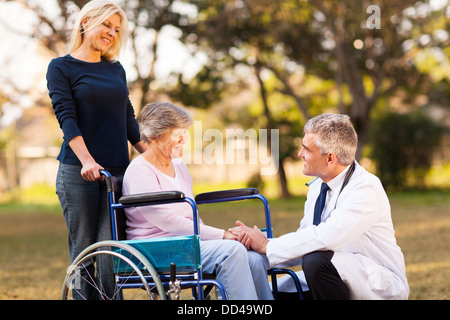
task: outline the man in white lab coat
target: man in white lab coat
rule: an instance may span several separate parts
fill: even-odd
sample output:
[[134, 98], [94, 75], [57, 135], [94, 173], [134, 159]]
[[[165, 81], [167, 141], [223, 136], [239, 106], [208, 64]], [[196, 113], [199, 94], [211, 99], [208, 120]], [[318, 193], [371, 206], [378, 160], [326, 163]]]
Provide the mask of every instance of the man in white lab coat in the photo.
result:
[[[314, 299], [407, 299], [409, 294], [403, 254], [396, 242], [391, 216], [389, 200], [378, 178], [361, 167], [355, 160], [357, 145], [357, 136], [348, 116], [335, 114], [324, 114], [309, 120], [305, 126], [302, 147], [298, 155], [304, 160], [303, 174], [317, 177], [310, 185], [304, 209], [304, 216], [297, 231], [269, 240], [255, 227], [251, 229], [238, 220], [237, 227], [233, 229], [245, 246], [266, 255], [271, 266], [291, 266], [302, 265], [302, 271], [298, 272], [304, 290], [311, 294]], [[279, 280], [279, 290], [286, 292], [295, 291], [291, 277], [287, 276]]]

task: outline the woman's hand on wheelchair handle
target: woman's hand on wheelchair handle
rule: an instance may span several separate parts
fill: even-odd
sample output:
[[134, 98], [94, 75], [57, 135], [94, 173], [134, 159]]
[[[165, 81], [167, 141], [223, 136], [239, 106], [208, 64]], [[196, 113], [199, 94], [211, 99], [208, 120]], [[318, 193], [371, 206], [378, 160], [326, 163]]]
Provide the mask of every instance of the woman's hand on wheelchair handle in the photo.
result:
[[97, 163], [92, 159], [92, 160], [87, 161], [83, 164], [81, 172], [81, 176], [87, 181], [94, 181], [103, 179], [103, 176], [100, 175], [99, 170], [103, 170], [104, 168]]

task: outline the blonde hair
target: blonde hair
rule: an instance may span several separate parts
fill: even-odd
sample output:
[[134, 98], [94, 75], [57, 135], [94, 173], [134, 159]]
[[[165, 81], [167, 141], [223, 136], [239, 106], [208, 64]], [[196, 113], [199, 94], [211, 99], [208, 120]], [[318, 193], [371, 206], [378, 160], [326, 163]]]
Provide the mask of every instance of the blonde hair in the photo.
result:
[[[109, 17], [114, 14], [118, 14], [121, 20], [120, 31], [116, 40], [107, 51], [102, 54], [103, 57], [110, 61], [115, 60], [118, 56], [122, 47], [124, 47], [128, 36], [128, 21], [125, 13], [115, 2], [106, 0], [92, 0], [85, 5], [78, 14], [75, 20], [74, 28], [71, 35], [70, 48], [70, 54], [76, 50], [81, 46], [83, 39], [83, 34], [89, 30], [96, 27], [105, 21]], [[82, 21], [86, 19], [86, 17], [91, 25], [88, 30], [84, 30], [82, 26]]]
[[139, 125], [141, 140], [148, 143], [151, 140], [157, 140], [165, 133], [172, 129], [187, 128], [193, 124], [193, 120], [190, 114], [183, 109], [169, 102], [156, 102], [145, 105], [138, 116], [137, 121]]
[[343, 165], [349, 165], [354, 161], [357, 148], [358, 140], [357, 134], [350, 120], [349, 116], [341, 114], [335, 114], [325, 113], [308, 120], [304, 128], [304, 133], [312, 133], [317, 134], [315, 144], [319, 147], [321, 154], [335, 153], [339, 161]]

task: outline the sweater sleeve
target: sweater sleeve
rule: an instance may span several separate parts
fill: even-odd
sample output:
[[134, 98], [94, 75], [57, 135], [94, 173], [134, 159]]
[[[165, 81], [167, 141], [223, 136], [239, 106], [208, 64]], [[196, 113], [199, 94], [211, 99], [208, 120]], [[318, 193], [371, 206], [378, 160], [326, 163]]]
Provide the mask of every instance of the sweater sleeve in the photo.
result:
[[[140, 135], [138, 123], [137, 123], [135, 115], [135, 111], [129, 97], [127, 101], [126, 114], [127, 136], [128, 141], [133, 145], [134, 145], [140, 141]], [[126, 73], [120, 62], [117, 62], [121, 69], [121, 76], [124, 83], [127, 83], [126, 78]]]
[[128, 98], [127, 109], [127, 138], [131, 145], [134, 145], [140, 141], [140, 138], [139, 127], [135, 117], [135, 112], [130, 100]]
[[82, 135], [78, 125], [78, 120], [76, 112], [75, 104], [72, 97], [71, 90], [71, 83], [69, 75], [64, 70], [64, 69], [56, 58], [50, 62], [47, 72], [47, 86], [49, 90], [49, 95], [52, 101], [52, 105], [59, 124], [64, 134], [64, 139], [68, 142], [75, 137]]

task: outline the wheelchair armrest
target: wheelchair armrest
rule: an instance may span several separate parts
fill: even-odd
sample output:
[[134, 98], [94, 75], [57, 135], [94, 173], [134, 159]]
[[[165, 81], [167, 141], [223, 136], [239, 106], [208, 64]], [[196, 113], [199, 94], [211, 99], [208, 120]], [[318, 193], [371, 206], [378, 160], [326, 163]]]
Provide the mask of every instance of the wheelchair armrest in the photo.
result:
[[217, 200], [234, 197], [245, 196], [253, 195], [259, 193], [258, 189], [254, 188], [242, 188], [240, 189], [236, 189], [208, 192], [199, 194], [195, 197], [195, 201], [198, 202], [206, 201]]
[[184, 199], [185, 197], [184, 193], [177, 191], [163, 191], [159, 192], [155, 192], [136, 194], [123, 196], [119, 199], [119, 203], [124, 205], [143, 204], [154, 204], [180, 200]]

